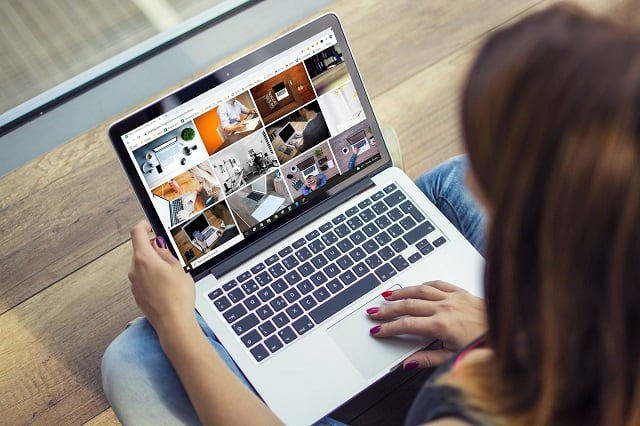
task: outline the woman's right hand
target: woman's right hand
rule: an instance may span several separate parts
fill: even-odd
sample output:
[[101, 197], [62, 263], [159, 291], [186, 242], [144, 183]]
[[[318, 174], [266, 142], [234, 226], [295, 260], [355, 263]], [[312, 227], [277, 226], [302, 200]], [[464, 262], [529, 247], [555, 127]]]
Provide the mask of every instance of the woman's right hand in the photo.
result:
[[439, 365], [447, 360], [455, 353], [487, 330], [485, 301], [452, 284], [441, 281], [433, 281], [416, 286], [407, 287], [382, 293], [385, 300], [391, 303], [378, 307], [369, 307], [366, 312], [372, 319], [389, 321], [374, 327], [370, 331], [371, 335], [377, 337], [386, 337], [407, 334], [433, 337], [443, 342], [443, 349], [418, 351], [405, 359], [403, 365], [405, 369], [419, 367], [426, 368]]

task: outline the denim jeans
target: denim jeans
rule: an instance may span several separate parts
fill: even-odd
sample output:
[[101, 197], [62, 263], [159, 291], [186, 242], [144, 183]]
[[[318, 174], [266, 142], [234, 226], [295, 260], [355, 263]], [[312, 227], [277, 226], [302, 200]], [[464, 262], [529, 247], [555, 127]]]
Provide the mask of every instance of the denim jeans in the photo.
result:
[[[200, 424], [199, 420], [175, 371], [161, 349], [157, 335], [148, 321], [144, 318], [137, 318], [108, 346], [102, 361], [102, 380], [105, 394], [119, 420], [126, 425], [153, 425]], [[464, 180], [467, 162], [465, 156], [459, 156], [446, 161], [419, 178], [415, 183], [479, 251], [482, 247], [484, 214], [465, 189]], [[198, 315], [200, 326], [210, 342], [224, 361], [243, 383], [250, 385], [214, 334]], [[343, 425], [337, 421], [327, 417], [316, 423], [320, 425]]]

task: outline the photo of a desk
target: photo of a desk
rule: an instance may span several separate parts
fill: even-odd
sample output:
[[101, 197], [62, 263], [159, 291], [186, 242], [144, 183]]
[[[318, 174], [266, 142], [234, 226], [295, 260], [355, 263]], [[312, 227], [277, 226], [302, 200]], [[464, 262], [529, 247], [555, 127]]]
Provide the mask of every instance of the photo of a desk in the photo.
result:
[[328, 142], [324, 142], [311, 149], [302, 153], [297, 157], [288, 163], [282, 166], [283, 173], [285, 178], [284, 180], [295, 201], [303, 197], [302, 187], [306, 177], [310, 174], [323, 174], [327, 181], [339, 174], [337, 163], [329, 148]]

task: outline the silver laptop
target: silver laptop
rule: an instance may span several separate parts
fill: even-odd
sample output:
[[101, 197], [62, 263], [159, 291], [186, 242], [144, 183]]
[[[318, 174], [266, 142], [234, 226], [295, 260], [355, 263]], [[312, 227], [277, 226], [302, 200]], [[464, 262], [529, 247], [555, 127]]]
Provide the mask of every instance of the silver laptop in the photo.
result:
[[293, 126], [290, 122], [287, 122], [278, 133], [278, 135], [281, 139], [284, 144], [287, 145], [291, 145], [290, 143], [294, 138], [296, 134], [296, 132]]
[[[371, 338], [368, 331], [374, 324], [365, 313], [365, 308], [386, 303], [378, 296], [385, 290], [441, 279], [452, 282], [480, 295], [483, 259], [400, 169], [393, 167], [385, 142], [338, 18], [328, 13], [166, 96], [182, 103], [169, 109], [162, 98], [113, 124], [108, 134], [156, 233], [166, 238], [172, 251], [196, 282], [196, 307], [266, 404], [287, 424], [312, 424], [398, 366], [405, 357], [431, 343], [432, 339], [407, 336], [382, 339]], [[266, 127], [309, 102], [332, 94], [315, 87], [305, 67], [322, 59], [325, 49], [339, 47], [347, 67], [319, 70], [322, 81], [353, 82], [375, 144], [369, 144], [367, 155], [356, 159], [354, 167], [342, 170], [344, 139], [332, 137], [312, 148], [314, 158], [323, 161], [324, 184], [310, 192], [301, 185], [302, 172], [293, 166], [302, 161], [296, 156], [281, 163], [273, 183], [280, 198], [289, 200], [246, 232], [239, 232], [234, 204], [226, 201], [234, 192], [222, 192], [203, 212], [208, 222], [217, 228], [219, 236], [213, 248], [195, 257], [193, 242], [182, 233], [181, 227], [164, 224], [151, 199], [151, 192], [132, 152], [140, 154], [166, 133], [187, 123], [198, 135], [190, 142], [207, 151], [207, 134], [198, 128], [207, 124], [207, 112], [237, 93], [248, 92], [255, 102], [278, 81], [291, 80], [290, 87], [305, 87], [286, 109], [260, 118]], [[239, 157], [234, 165], [214, 169], [222, 181], [230, 170], [242, 170], [244, 159]], [[323, 111], [324, 119], [341, 121], [340, 111]], [[248, 143], [242, 138], [233, 144]]]

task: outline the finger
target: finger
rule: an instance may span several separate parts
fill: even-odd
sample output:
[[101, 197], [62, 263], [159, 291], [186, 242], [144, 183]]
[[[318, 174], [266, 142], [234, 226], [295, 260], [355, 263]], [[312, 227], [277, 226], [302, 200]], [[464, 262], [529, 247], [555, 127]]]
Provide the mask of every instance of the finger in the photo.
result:
[[130, 232], [134, 253], [134, 254], [139, 253], [141, 254], [153, 252], [154, 251], [149, 239], [149, 234], [151, 231], [151, 227], [147, 221], [143, 220], [137, 224], [132, 228]]
[[408, 315], [419, 317], [426, 317], [434, 315], [439, 310], [436, 302], [419, 299], [403, 299], [393, 303], [385, 304], [379, 307], [369, 308], [366, 311], [372, 319], [389, 319], [396, 318], [401, 316]]
[[450, 359], [454, 354], [454, 352], [444, 349], [439, 349], [437, 350], [425, 350], [417, 352], [408, 357], [403, 362], [403, 368], [406, 370], [411, 370], [415, 368], [430, 368], [438, 366]]
[[445, 292], [437, 288], [432, 286], [428, 283], [425, 284], [414, 286], [403, 287], [396, 290], [390, 290], [382, 293], [382, 296], [388, 301], [395, 301], [403, 299], [413, 298], [436, 301], [444, 299], [446, 296]]
[[179, 265], [179, 262], [172, 254], [167, 248], [165, 243], [163, 248], [163, 244], [158, 242], [159, 237], [155, 239], [154, 249], [155, 248], [158, 254], [162, 259], [164, 261], [171, 265]]
[[375, 326], [370, 329], [370, 333], [376, 337], [384, 337], [395, 336], [405, 334], [409, 334], [423, 336], [430, 336], [436, 338], [440, 338], [444, 325], [438, 315], [429, 317], [415, 317], [407, 316]]
[[428, 283], [427, 284], [444, 292], [450, 293], [451, 292], [462, 291], [466, 291], [461, 288], [453, 284], [444, 281], [438, 280], [434, 281], [432, 281]]

